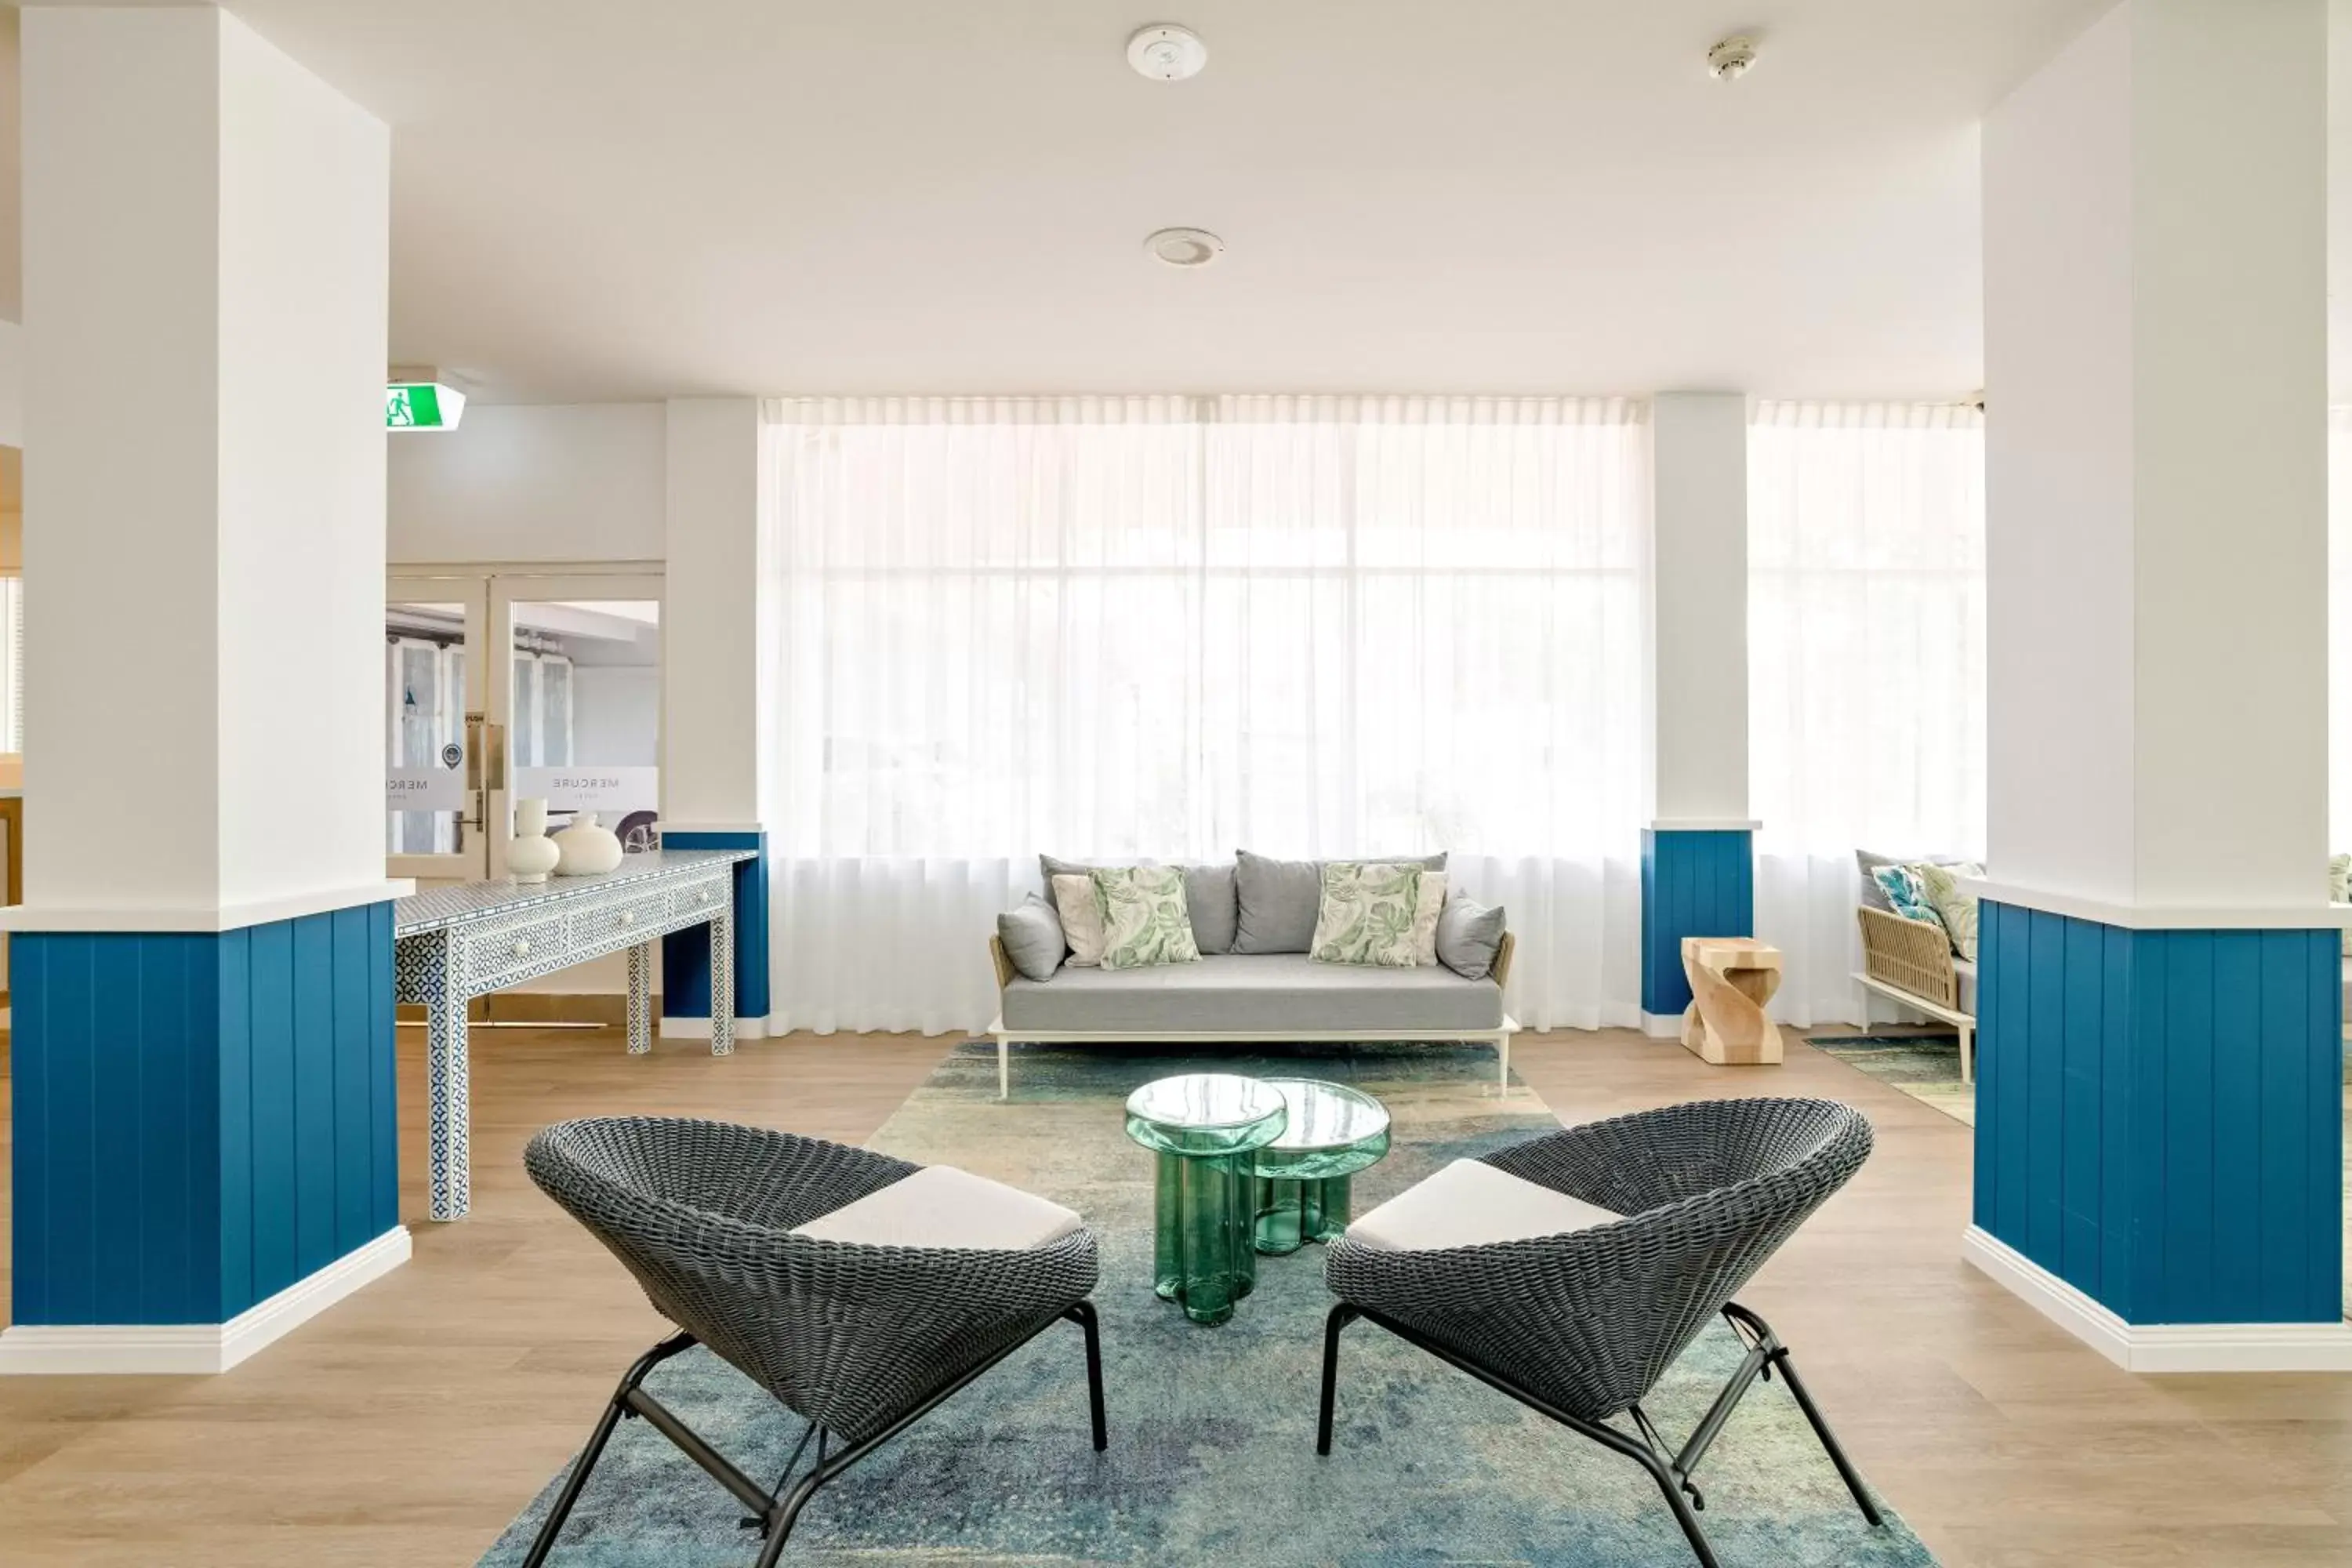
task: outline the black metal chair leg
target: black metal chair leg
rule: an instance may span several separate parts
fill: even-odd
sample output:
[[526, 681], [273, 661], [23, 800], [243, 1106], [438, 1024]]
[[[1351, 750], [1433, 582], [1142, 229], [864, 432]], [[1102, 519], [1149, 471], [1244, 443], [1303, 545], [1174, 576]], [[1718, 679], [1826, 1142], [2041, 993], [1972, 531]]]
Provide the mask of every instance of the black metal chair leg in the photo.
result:
[[[1684, 1494], [1680, 1480], [1664, 1462], [1648, 1454], [1635, 1454], [1659, 1486], [1701, 1568], [1720, 1568], [1720, 1564], [1695, 1512]], [[1629, 1444], [1627, 1453], [1634, 1452]]]
[[1068, 1310], [1064, 1316], [1076, 1322], [1083, 1331], [1088, 1378], [1093, 1445], [1097, 1452], [1107, 1450], [1107, 1427], [1097, 1313], [1090, 1301], [1081, 1301]]
[[799, 1514], [828, 1476], [820, 1468], [803, 1478], [774, 1515], [774, 1521], [758, 1559], [756, 1568], [774, 1568], [781, 1559], [786, 1543]]
[[1849, 1458], [1794, 1367], [1790, 1350], [1764, 1319], [1736, 1302], [1725, 1306], [1724, 1315], [1755, 1333], [1759, 1346], [1785, 1380], [1787, 1386], [1870, 1526], [1883, 1526], [1884, 1519], [1862, 1477]]
[[697, 1343], [693, 1335], [681, 1332], [664, 1341], [640, 1356], [622, 1379], [524, 1560], [524, 1568], [541, 1568], [602, 1453], [627, 1409], [626, 1398], [657, 1365]]
[[1355, 1309], [1342, 1302], [1332, 1309], [1327, 1319], [1325, 1352], [1322, 1371], [1317, 1449], [1318, 1456], [1328, 1456], [1331, 1450], [1339, 1339], [1344, 1329], [1360, 1315]]

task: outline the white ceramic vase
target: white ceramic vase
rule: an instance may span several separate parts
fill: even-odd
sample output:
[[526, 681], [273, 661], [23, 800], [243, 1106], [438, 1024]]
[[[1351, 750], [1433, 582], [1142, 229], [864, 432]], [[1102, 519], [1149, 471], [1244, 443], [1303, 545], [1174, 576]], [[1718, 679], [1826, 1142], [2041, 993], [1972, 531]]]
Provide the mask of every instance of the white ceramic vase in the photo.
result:
[[512, 880], [525, 884], [543, 883], [560, 861], [560, 847], [545, 835], [548, 804], [544, 798], [530, 797], [516, 801], [514, 836], [509, 847], [507, 861]]
[[624, 850], [616, 834], [599, 826], [596, 813], [583, 811], [570, 826], [551, 836], [551, 840], [560, 854], [554, 870], [558, 876], [593, 875], [612, 871], [620, 865]]

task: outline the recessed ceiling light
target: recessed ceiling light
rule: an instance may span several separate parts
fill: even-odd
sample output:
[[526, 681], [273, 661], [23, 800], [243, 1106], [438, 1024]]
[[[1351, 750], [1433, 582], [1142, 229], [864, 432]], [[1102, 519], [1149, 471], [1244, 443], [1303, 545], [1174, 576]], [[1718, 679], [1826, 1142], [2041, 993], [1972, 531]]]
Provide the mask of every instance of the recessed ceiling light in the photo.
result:
[[1155, 24], [1141, 28], [1129, 38], [1127, 48], [1127, 59], [1138, 73], [1158, 81], [1179, 81], [1198, 74], [1205, 65], [1207, 51], [1202, 40], [1190, 29], [1176, 24]]
[[1748, 70], [1757, 58], [1754, 38], [1745, 35], [1736, 35], [1721, 39], [1707, 51], [1706, 64], [1709, 74], [1717, 79], [1727, 80], [1738, 79]]
[[1147, 251], [1159, 260], [1172, 267], [1191, 268], [1203, 267], [1216, 260], [1224, 251], [1224, 242], [1213, 233], [1195, 227], [1171, 227], [1154, 232], [1144, 241]]

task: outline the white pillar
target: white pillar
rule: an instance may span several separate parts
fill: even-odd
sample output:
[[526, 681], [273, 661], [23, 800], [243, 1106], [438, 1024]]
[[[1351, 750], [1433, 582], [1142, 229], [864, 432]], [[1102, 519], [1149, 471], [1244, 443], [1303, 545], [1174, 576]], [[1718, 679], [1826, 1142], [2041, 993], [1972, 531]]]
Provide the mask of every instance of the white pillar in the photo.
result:
[[2326, 891], [2326, 12], [2320, 0], [2126, 0], [1995, 110], [1985, 132], [1990, 861], [1980, 958], [1978, 1190], [1969, 1255], [2075, 1331], [2140, 1370], [2352, 1365], [2352, 1341], [2340, 1320], [2340, 965]]
[[1747, 398], [1739, 393], [1664, 393], [1654, 398], [1651, 423], [1654, 509], [1650, 646], [1651, 812], [1643, 844], [1643, 1011], [1649, 1033], [1673, 1035], [1690, 999], [1679, 952], [1684, 936], [1753, 934], [1752, 823], [1748, 817], [1748, 675]]
[[[769, 685], [761, 673], [774, 639], [762, 634], [763, 564], [759, 517], [760, 416], [752, 398], [692, 398], [667, 403], [667, 602], [680, 612], [667, 618], [664, 657], [664, 844], [672, 847], [751, 847], [763, 853], [738, 870], [735, 995], [739, 1037], [761, 1036], [769, 1009], [768, 883], [759, 743]], [[709, 937], [698, 929], [665, 940], [664, 1033], [694, 1037], [709, 1030]]]
[[383, 878], [381, 688], [389, 148], [387, 130], [222, 10], [194, 7], [32, 9], [23, 15], [27, 472], [27, 660], [26, 906], [11, 912], [16, 1096], [15, 1323], [0, 1340], [0, 1368], [207, 1371], [233, 1362], [407, 1254], [397, 1215], [389, 885]]

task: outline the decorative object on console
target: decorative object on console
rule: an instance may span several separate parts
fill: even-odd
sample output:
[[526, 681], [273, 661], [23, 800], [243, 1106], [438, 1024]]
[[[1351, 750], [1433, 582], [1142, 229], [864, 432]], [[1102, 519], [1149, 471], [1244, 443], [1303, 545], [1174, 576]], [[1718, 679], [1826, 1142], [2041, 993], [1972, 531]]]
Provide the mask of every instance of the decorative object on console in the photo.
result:
[[1053, 906], [1037, 894], [1029, 894], [1019, 909], [998, 915], [998, 937], [1015, 968], [1027, 979], [1042, 981], [1050, 979], [1068, 951], [1064, 927]]
[[1494, 971], [1499, 983], [1503, 966], [1498, 956], [1507, 939], [1506, 910], [1502, 906], [1487, 906], [1459, 893], [1445, 900], [1434, 931], [1435, 955], [1444, 966], [1466, 979], [1481, 980]]
[[1100, 896], [1094, 886], [1090, 872], [1055, 874], [1049, 881], [1058, 916], [1070, 952], [1068, 963], [1073, 967], [1093, 967], [1100, 965], [1107, 938]]
[[1417, 964], [1415, 929], [1422, 869], [1416, 865], [1327, 861], [1319, 868], [1320, 891], [1318, 918], [1308, 951], [1315, 962], [1402, 968]]
[[554, 871], [559, 876], [595, 875], [610, 872], [620, 865], [624, 852], [616, 834], [599, 826], [596, 812], [582, 812], [568, 827], [551, 837], [560, 854]]
[[[680, 1119], [611, 1118], [559, 1122], [534, 1136], [524, 1155], [530, 1177], [621, 1260], [677, 1330], [631, 1365], [535, 1537], [525, 1568], [544, 1563], [592, 1470], [625, 1416], [642, 1415], [751, 1511], [762, 1534], [760, 1568], [775, 1565], [798, 1517], [814, 1492], [1055, 1322], [1070, 1320], [1084, 1331], [1095, 1450], [1107, 1447], [1097, 1316], [1087, 1298], [1098, 1279], [1097, 1238], [1070, 1210], [987, 1180], [777, 1131]], [[702, 1343], [809, 1425], [773, 1488], [756, 1482], [715, 1450], [643, 1386], [655, 1367]], [[955, 1216], [985, 1250], [937, 1239], [938, 1221]], [[799, 1467], [810, 1436], [819, 1437], [813, 1465]], [[920, 1181], [923, 1193], [888, 1194]]]
[[1713, 1065], [1778, 1065], [1783, 1058], [1780, 1032], [1765, 1014], [1765, 1005], [1780, 987], [1782, 958], [1778, 949], [1750, 937], [1685, 937], [1681, 943], [1682, 961], [1693, 999], [1685, 1011], [1680, 1038], [1684, 1047]]
[[507, 862], [511, 879], [520, 884], [544, 883], [560, 860], [561, 850], [546, 835], [548, 803], [543, 797], [527, 797], [516, 800], [514, 810], [514, 835], [508, 850]]
[[1104, 918], [1103, 968], [1116, 970], [1201, 962], [1187, 914], [1184, 876], [1176, 867], [1144, 866], [1129, 868], [1096, 868], [1089, 873]]

